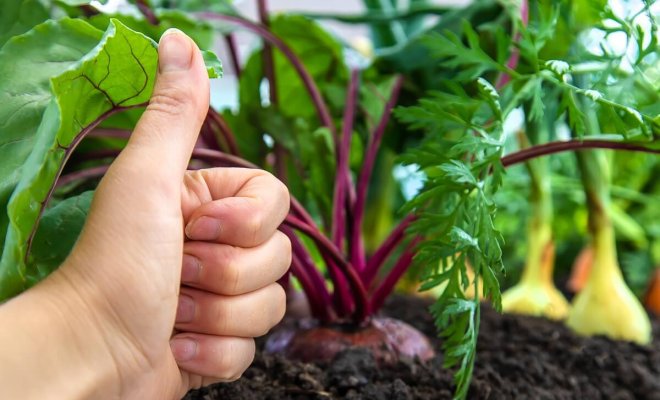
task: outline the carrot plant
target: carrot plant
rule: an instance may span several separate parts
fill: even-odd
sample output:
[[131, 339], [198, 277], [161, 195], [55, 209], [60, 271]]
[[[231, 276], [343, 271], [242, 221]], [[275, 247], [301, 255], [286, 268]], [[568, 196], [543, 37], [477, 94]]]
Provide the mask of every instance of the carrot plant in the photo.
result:
[[[509, 310], [560, 316], [569, 314], [569, 326], [584, 334], [599, 333], [641, 342], [649, 341], [648, 321], [637, 300], [626, 287], [617, 268], [613, 232], [610, 223], [602, 218], [608, 211], [602, 165], [581, 154], [582, 149], [601, 148], [658, 152], [657, 140], [659, 135], [657, 62], [658, 58], [656, 17], [649, 1], [622, 17], [606, 5], [581, 2], [523, 2], [505, 7], [512, 28], [507, 32], [500, 24], [477, 27], [465, 23], [461, 35], [451, 32], [431, 35], [423, 40], [430, 52], [449, 73], [435, 92], [415, 106], [399, 109], [398, 114], [403, 121], [426, 132], [426, 143], [409, 153], [405, 160], [426, 173], [425, 186], [409, 205], [418, 215], [410, 231], [424, 236], [416, 256], [417, 263], [439, 267], [427, 270], [425, 290], [440, 285], [446, 286], [433, 308], [437, 323], [443, 330], [445, 345], [454, 349], [445, 360], [450, 365], [458, 364], [457, 383], [459, 396], [466, 396], [472, 369], [479, 322], [479, 301], [464, 296], [468, 260], [475, 273], [474, 288], [481, 288], [497, 310], [504, 304]], [[547, 192], [550, 178], [537, 157], [568, 150], [575, 151], [586, 161], [581, 162], [591, 224], [597, 218], [601, 254], [595, 262], [601, 263], [600, 284], [592, 284], [591, 295], [578, 296], [574, 309], [570, 312], [552, 284], [552, 235], [549, 219], [552, 215]], [[533, 206], [529, 226], [527, 262], [522, 281], [501, 299], [496, 273], [503, 271], [501, 246], [504, 239], [494, 226], [497, 210], [494, 195], [502, 185], [506, 166], [528, 161]], [[615, 295], [627, 307], [625, 313], [632, 323], [631, 334], [620, 334], [613, 317], [620, 315], [612, 308], [602, 313], [598, 311], [599, 301]], [[513, 114], [523, 113], [522, 136], [531, 146], [514, 151], [516, 132], [504, 127]], [[634, 51], [614, 53], [607, 38], [615, 33], [624, 35]], [[559, 131], [575, 133], [560, 138]], [[594, 42], [588, 35], [603, 35]], [[546, 308], [553, 303], [552, 312]]]

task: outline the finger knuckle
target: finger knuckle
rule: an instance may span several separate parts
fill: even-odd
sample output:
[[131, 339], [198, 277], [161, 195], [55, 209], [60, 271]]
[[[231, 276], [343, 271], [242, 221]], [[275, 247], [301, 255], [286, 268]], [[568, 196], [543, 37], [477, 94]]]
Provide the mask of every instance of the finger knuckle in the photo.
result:
[[274, 198], [277, 204], [282, 207], [284, 216], [288, 213], [290, 205], [290, 193], [288, 187], [280, 180], [276, 177], [269, 173], [269, 178], [271, 182], [273, 189]]
[[210, 332], [214, 334], [226, 334], [232, 332], [236, 323], [234, 312], [234, 306], [230, 303], [219, 301], [215, 306], [215, 311], [212, 316], [211, 328]]
[[270, 189], [276, 204], [284, 206], [287, 213], [289, 208], [290, 202], [290, 193], [288, 187], [279, 179], [271, 173], [267, 171], [260, 171], [260, 175], [265, 179], [265, 184], [269, 186]]
[[262, 212], [258, 211], [254, 211], [247, 219], [246, 224], [246, 229], [251, 242], [251, 243], [255, 245], [263, 242], [263, 232], [265, 224], [265, 217]]
[[261, 301], [265, 306], [259, 312], [254, 314], [254, 318], [251, 324], [251, 336], [256, 337], [260, 337], [266, 335], [270, 330], [274, 326], [283, 318], [286, 305], [286, 295], [283, 288], [278, 283], [274, 283], [266, 287]]
[[241, 284], [241, 280], [242, 274], [241, 274], [239, 249], [233, 246], [225, 245], [222, 250], [218, 252], [217, 258], [218, 262], [218, 267], [219, 282], [221, 282], [227, 293], [225, 294], [238, 294]]
[[216, 369], [216, 378], [222, 381], [230, 382], [233, 381], [238, 380], [247, 369], [254, 359], [255, 353], [255, 348], [253, 340], [251, 345], [248, 349], [244, 344], [234, 343], [230, 344], [219, 359]]
[[274, 326], [282, 320], [285, 314], [286, 308], [286, 293], [282, 286], [276, 283], [273, 286], [274, 296], [274, 302], [273, 300], [274, 311], [272, 314], [273, 318], [270, 325], [269, 329]]
[[223, 381], [232, 381], [236, 376], [240, 376], [243, 371], [236, 360], [237, 356], [233, 350], [233, 346], [228, 349], [229, 350], [223, 352], [221, 356], [217, 358], [216, 372], [215, 374], [217, 378]]
[[285, 272], [291, 264], [292, 260], [292, 246], [290, 238], [286, 235], [280, 231], [277, 231], [276, 234], [279, 242], [277, 252], [283, 256], [284, 268]]
[[283, 203], [287, 205], [287, 212], [288, 210], [288, 206], [290, 202], [290, 193], [288, 187], [280, 180], [274, 177], [272, 178], [276, 180], [276, 193], [278, 197]]

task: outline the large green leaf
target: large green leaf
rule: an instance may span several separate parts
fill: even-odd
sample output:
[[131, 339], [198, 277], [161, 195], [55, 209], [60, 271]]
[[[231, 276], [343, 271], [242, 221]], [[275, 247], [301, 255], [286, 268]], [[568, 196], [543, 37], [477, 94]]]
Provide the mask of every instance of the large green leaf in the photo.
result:
[[41, 212], [61, 167], [71, 147], [84, 131], [95, 124], [100, 118], [111, 111], [144, 103], [148, 100], [152, 92], [157, 64], [157, 47], [154, 41], [129, 29], [114, 19], [97, 46], [65, 72], [52, 79], [53, 98], [47, 108], [38, 130], [33, 150], [23, 167], [20, 181], [8, 204], [9, 224], [0, 266], [0, 298], [6, 298], [20, 292], [42, 276], [35, 265], [26, 263], [29, 244]]
[[2, 3], [2, 11], [0, 14], [0, 48], [7, 41], [14, 36], [20, 35], [28, 31], [33, 27], [49, 18], [49, 12], [43, 0], [4, 0]]
[[[39, 257], [27, 259], [38, 224], [58, 176], [67, 158], [79, 140], [102, 120], [113, 113], [145, 104], [151, 96], [158, 62], [157, 45], [152, 39], [127, 27], [117, 20], [111, 20], [105, 35], [84, 21], [64, 19], [45, 23], [22, 37], [14, 38], [0, 53], [0, 61], [6, 56], [8, 60], [16, 53], [22, 55], [26, 65], [36, 70], [34, 75], [19, 66], [7, 67], [8, 76], [17, 78], [19, 86], [0, 91], [6, 102], [0, 109], [6, 118], [2, 130], [1, 153], [11, 160], [19, 174], [4, 168], [0, 171], [9, 177], [10, 184], [3, 184], [1, 195], [6, 196], [18, 178], [18, 183], [10, 197], [7, 207], [8, 224], [0, 264], [0, 300], [16, 294], [45, 276], [51, 267], [38, 264]], [[219, 76], [222, 72], [220, 61], [208, 51], [204, 56], [210, 76]], [[49, 45], [51, 31], [60, 34], [60, 41]], [[37, 70], [44, 59], [42, 52], [47, 55], [47, 71]], [[17, 143], [22, 144], [16, 148], [24, 153], [19, 156], [9, 152]], [[27, 76], [37, 77], [35, 87], [31, 86]], [[46, 90], [46, 83], [51, 75], [51, 91]], [[35, 135], [30, 128], [35, 126], [41, 120]]]
[[83, 227], [93, 196], [94, 191], [88, 191], [76, 196], [67, 198], [45, 212], [39, 224], [30, 254], [30, 264], [35, 265], [39, 273], [39, 277], [44, 277], [59, 266], [68, 255], [75, 243]]
[[111, 19], [118, 19], [125, 25], [131, 29], [140, 32], [157, 41], [165, 31], [170, 28], [176, 28], [184, 32], [194, 40], [200, 48], [210, 48], [213, 44], [214, 32], [211, 25], [200, 20], [192, 17], [183, 12], [175, 10], [156, 10], [156, 16], [159, 20], [157, 25], [152, 24], [142, 16], [138, 15], [116, 14], [112, 15], [106, 14], [99, 14], [92, 17], [88, 20], [91, 24], [100, 29], [105, 29], [109, 24]]
[[[348, 79], [348, 71], [343, 62], [343, 53], [342, 46], [329, 34], [313, 21], [303, 16], [282, 15], [272, 19], [271, 28], [274, 33], [290, 46], [293, 51], [302, 62], [323, 93], [327, 97], [327, 89], [335, 85], [345, 86]], [[274, 51], [274, 58], [278, 98], [278, 109], [284, 115], [290, 117], [315, 118], [316, 112], [299, 76], [288, 59], [278, 51]], [[340, 98], [343, 102], [343, 93]]]
[[[103, 33], [81, 20], [64, 19], [57, 21], [48, 21], [36, 27], [32, 30], [7, 42], [0, 52], [0, 99], [0, 176], [0, 209], [5, 210], [10, 196], [22, 174], [22, 166], [33, 148], [35, 135], [45, 109], [51, 98], [50, 79], [66, 70], [97, 45]], [[4, 242], [8, 221], [8, 215], [3, 210], [0, 214], [0, 249]]]
[[260, 166], [264, 164], [264, 159], [267, 152], [267, 147], [263, 140], [264, 131], [259, 125], [265, 122], [261, 116], [255, 119], [255, 115], [259, 115], [262, 111], [260, 91], [260, 85], [263, 76], [262, 61], [258, 54], [253, 54], [246, 62], [239, 79], [239, 110], [235, 113], [230, 110], [223, 111], [223, 116], [231, 128], [233, 132], [237, 134], [236, 138], [242, 157]]

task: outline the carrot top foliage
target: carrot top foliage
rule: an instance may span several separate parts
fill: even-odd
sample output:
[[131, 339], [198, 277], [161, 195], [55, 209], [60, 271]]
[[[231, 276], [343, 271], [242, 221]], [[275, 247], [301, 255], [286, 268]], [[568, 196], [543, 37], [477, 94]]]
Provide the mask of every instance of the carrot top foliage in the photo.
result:
[[[506, 181], [504, 170], [506, 166], [556, 151], [552, 145], [563, 145], [563, 151], [588, 146], [625, 149], [632, 145], [643, 151], [657, 152], [660, 133], [659, 103], [657, 11], [649, 1], [623, 13], [616, 12], [604, 2], [522, 2], [503, 5], [507, 22], [477, 26], [464, 22], [460, 32], [431, 33], [422, 40], [432, 57], [446, 71], [438, 89], [415, 105], [397, 110], [398, 118], [411, 127], [425, 131], [425, 142], [408, 153], [404, 161], [417, 166], [427, 175], [423, 189], [406, 207], [419, 215], [410, 230], [425, 237], [420, 243], [415, 261], [426, 266], [423, 290], [446, 284], [433, 309], [447, 348], [446, 365], [457, 365], [457, 397], [466, 397], [473, 366], [479, 322], [479, 298], [467, 299], [464, 293], [468, 284], [480, 288], [496, 309], [501, 309], [500, 289], [496, 273], [503, 272], [501, 247], [504, 239], [493, 223], [498, 210], [493, 197]], [[515, 152], [518, 133], [506, 127], [513, 115], [522, 112], [520, 131], [536, 146]], [[612, 39], [616, 37], [625, 43], [625, 50], [615, 50]], [[471, 282], [467, 277], [468, 261], [477, 277]], [[575, 139], [560, 136], [561, 130], [569, 132]], [[599, 130], [590, 129], [596, 119]]]

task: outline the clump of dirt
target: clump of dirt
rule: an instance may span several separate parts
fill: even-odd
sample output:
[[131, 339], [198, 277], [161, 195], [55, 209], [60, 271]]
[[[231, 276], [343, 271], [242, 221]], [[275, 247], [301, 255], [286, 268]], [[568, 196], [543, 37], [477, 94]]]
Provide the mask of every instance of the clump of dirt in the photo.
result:
[[[468, 399], [587, 399], [630, 400], [637, 399], [660, 400], [660, 319], [653, 319], [653, 343], [647, 347], [631, 343], [614, 341], [602, 337], [586, 338], [575, 335], [560, 323], [540, 318], [498, 314], [484, 305], [474, 375]], [[452, 399], [452, 372], [443, 368], [441, 351], [430, 361], [401, 360], [387, 367], [380, 367], [369, 352], [363, 349], [350, 349], [341, 352], [329, 363], [319, 364], [291, 361], [279, 355], [269, 355], [259, 351], [254, 363], [237, 382], [212, 385], [189, 393], [185, 400], [244, 399], [363, 399], [367, 400]], [[405, 321], [429, 336], [438, 350], [441, 343], [436, 337], [432, 316], [426, 311], [430, 300], [413, 297], [394, 296], [385, 307], [384, 314]]]

